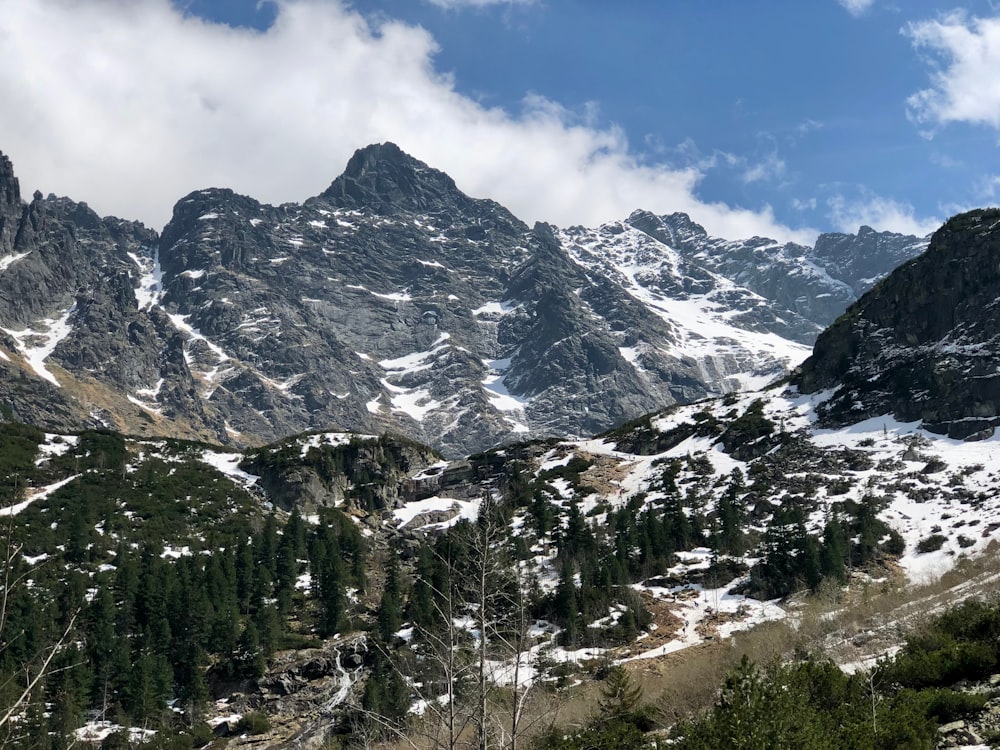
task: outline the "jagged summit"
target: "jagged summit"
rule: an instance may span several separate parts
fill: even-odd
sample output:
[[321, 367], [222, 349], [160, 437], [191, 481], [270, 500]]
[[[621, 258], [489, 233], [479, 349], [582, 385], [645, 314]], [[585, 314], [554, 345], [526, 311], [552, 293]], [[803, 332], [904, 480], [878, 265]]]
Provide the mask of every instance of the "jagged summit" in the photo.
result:
[[12, 162], [6, 155], [0, 152], [0, 204], [7, 208], [20, 206], [21, 200], [19, 182], [15, 175]]
[[14, 173], [12, 162], [6, 155], [0, 152], [0, 256], [11, 254], [14, 245], [22, 209], [19, 182]]
[[1000, 421], [1000, 358], [996, 345], [1000, 332], [1000, 318], [996, 313], [1000, 292], [1000, 209], [982, 209], [955, 216], [933, 235], [927, 252], [905, 264], [867, 293], [818, 338], [813, 353], [793, 380], [805, 393], [835, 388], [835, 395], [825, 403], [823, 414], [829, 422], [846, 423], [890, 412], [903, 421], [923, 421], [925, 428], [959, 438], [991, 432]]
[[401, 211], [431, 211], [447, 203], [456, 204], [465, 211], [473, 201], [458, 189], [453, 179], [443, 172], [432, 168], [406, 153], [392, 142], [366, 146], [356, 151], [349, 161], [344, 171], [319, 197], [339, 207], [346, 208], [365, 207], [379, 213], [397, 213]]

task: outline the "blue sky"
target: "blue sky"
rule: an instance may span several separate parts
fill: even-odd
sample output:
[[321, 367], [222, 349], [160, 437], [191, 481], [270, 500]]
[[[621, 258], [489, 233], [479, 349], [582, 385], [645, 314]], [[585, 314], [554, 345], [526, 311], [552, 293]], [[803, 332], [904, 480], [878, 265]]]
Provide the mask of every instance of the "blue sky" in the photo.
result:
[[258, 5], [256, 0], [92, 0], [84, 4], [47, 0], [5, 0], [0, 40], [0, 99], [10, 103], [0, 121], [0, 148], [12, 158], [23, 185], [90, 201], [100, 212], [140, 218], [158, 229], [183, 193], [210, 185], [227, 186], [272, 202], [303, 199], [324, 189], [356, 147], [388, 139], [453, 176], [470, 195], [496, 198], [525, 219], [596, 225], [642, 208], [661, 213], [685, 210], [716, 234], [733, 238], [757, 234], [807, 241], [819, 231], [854, 230], [861, 224], [923, 234], [956, 210], [995, 203], [1000, 179], [1000, 12], [988, 1], [772, 0], [768, 2], [671, 0], [286, 0]]

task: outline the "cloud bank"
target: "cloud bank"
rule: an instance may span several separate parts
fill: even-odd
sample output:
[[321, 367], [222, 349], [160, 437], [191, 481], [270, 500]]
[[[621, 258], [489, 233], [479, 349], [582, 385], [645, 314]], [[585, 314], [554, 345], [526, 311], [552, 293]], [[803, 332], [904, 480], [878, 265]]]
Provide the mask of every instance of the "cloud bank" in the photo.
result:
[[553, 102], [528, 94], [519, 112], [486, 107], [456, 92], [452, 79], [434, 68], [436, 42], [425, 30], [391, 20], [371, 22], [339, 0], [280, 0], [275, 24], [265, 32], [233, 28], [185, 15], [167, 0], [5, 0], [0, 20], [0, 148], [13, 159], [25, 193], [37, 188], [89, 201], [97, 211], [163, 226], [175, 201], [192, 190], [212, 186], [229, 187], [271, 203], [298, 201], [320, 192], [343, 168], [355, 148], [389, 139], [416, 157], [450, 174], [467, 194], [499, 200], [525, 220], [590, 225], [623, 217], [636, 208], [688, 212], [715, 234], [733, 238], [759, 234], [808, 242], [815, 233], [783, 228], [769, 211], [740, 210], [699, 200], [695, 191], [702, 174], [696, 169], [649, 163], [634, 154], [619, 128], [600, 128]]
[[931, 86], [910, 96], [907, 101], [909, 116], [918, 123], [935, 127], [958, 121], [1000, 128], [1000, 18], [974, 18], [960, 12], [954, 12], [939, 19], [911, 24], [904, 29], [916, 48], [928, 54], [931, 67]]

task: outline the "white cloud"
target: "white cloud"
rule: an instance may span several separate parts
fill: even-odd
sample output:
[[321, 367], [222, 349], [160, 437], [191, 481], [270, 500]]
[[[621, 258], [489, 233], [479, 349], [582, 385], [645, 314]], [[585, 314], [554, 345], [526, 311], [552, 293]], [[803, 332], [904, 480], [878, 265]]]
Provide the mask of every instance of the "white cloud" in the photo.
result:
[[1000, 190], [1000, 175], [990, 174], [981, 177], [974, 186], [974, 193], [980, 203], [986, 202], [991, 204], [995, 204]]
[[874, 0], [838, 0], [839, 4], [845, 8], [852, 16], [859, 17], [866, 13], [874, 4]]
[[956, 169], [964, 167], [965, 163], [962, 161], [950, 156], [950, 155], [937, 152], [931, 152], [928, 157], [930, 162], [935, 165], [947, 169]]
[[880, 231], [890, 231], [922, 237], [936, 230], [943, 222], [936, 217], [920, 218], [915, 216], [915, 211], [912, 205], [874, 194], [863, 189], [859, 198], [852, 200], [838, 194], [827, 201], [828, 212], [827, 216], [838, 230], [847, 233], [856, 232], [860, 226], [866, 225]]
[[799, 135], [804, 135], [814, 131], [822, 130], [825, 126], [822, 122], [810, 118], [806, 118], [797, 125], [794, 130]]
[[931, 71], [931, 86], [914, 94], [907, 99], [908, 113], [916, 123], [938, 126], [953, 122], [981, 124], [1000, 129], [1000, 35], [1000, 18], [972, 18], [961, 12], [953, 12], [938, 19], [911, 24], [903, 29], [917, 49], [927, 52]]
[[748, 165], [740, 177], [745, 184], [749, 184], [757, 182], [778, 180], [784, 177], [786, 172], [786, 164], [775, 152], [764, 156], [760, 161]]
[[279, 0], [276, 22], [265, 32], [232, 28], [184, 15], [166, 0], [4, 0], [0, 23], [0, 147], [12, 158], [26, 194], [37, 188], [89, 201], [98, 211], [162, 226], [175, 201], [193, 189], [222, 185], [272, 203], [304, 199], [323, 190], [359, 146], [390, 140], [418, 158], [449, 173], [468, 194], [496, 199], [527, 221], [544, 220], [563, 225], [598, 223], [622, 217], [638, 207], [660, 212], [686, 211], [717, 235], [734, 238], [760, 234], [807, 242], [815, 233], [781, 227], [769, 208], [754, 212], [699, 200], [695, 193], [701, 174], [696, 168], [671, 168], [636, 157], [619, 128], [599, 128], [541, 96], [527, 96], [519, 113], [487, 107], [456, 92], [452, 79], [433, 68], [437, 44], [426, 30], [390, 20], [375, 26], [341, 0]]
[[[709, 154], [703, 154], [693, 139], [687, 138], [672, 149], [658, 148], [658, 152], [672, 155], [677, 163], [683, 164], [696, 171], [700, 175], [713, 170], [731, 170], [744, 185], [762, 182], [777, 182], [786, 176], [786, 163], [778, 155], [776, 151], [759, 152], [750, 156], [737, 154], [721, 150], [715, 150]], [[768, 146], [773, 146], [773, 139], [767, 136]]]
[[498, 5], [512, 6], [517, 5], [534, 5], [539, 0], [425, 0], [431, 4], [446, 9], [456, 9], [472, 7], [477, 8]]

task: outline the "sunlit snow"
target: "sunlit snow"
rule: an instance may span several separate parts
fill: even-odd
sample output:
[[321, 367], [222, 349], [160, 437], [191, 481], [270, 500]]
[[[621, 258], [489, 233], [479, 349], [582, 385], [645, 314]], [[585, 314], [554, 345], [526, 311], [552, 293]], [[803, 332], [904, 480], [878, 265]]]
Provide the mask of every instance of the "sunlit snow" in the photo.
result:
[[75, 474], [71, 476], [44, 487], [36, 489], [28, 489], [25, 493], [26, 499], [20, 503], [4, 508], [0, 508], [0, 516], [10, 516], [18, 514], [34, 502], [46, 498], [59, 489], [81, 476], [81, 474]]
[[30, 254], [30, 251], [27, 252], [0, 257], [0, 273], [5, 271], [16, 262], [26, 257]]
[[219, 452], [207, 449], [201, 453], [199, 458], [203, 462], [215, 468], [222, 473], [230, 477], [237, 483], [249, 488], [257, 483], [260, 477], [243, 471], [238, 465], [243, 459], [243, 454]]
[[52, 353], [61, 341], [73, 331], [69, 321], [75, 310], [75, 303], [59, 319], [44, 319], [35, 324], [39, 327], [15, 331], [8, 329], [2, 329], [16, 341], [18, 350], [35, 373], [55, 385], [61, 386], [53, 374], [46, 368], [45, 361]]

